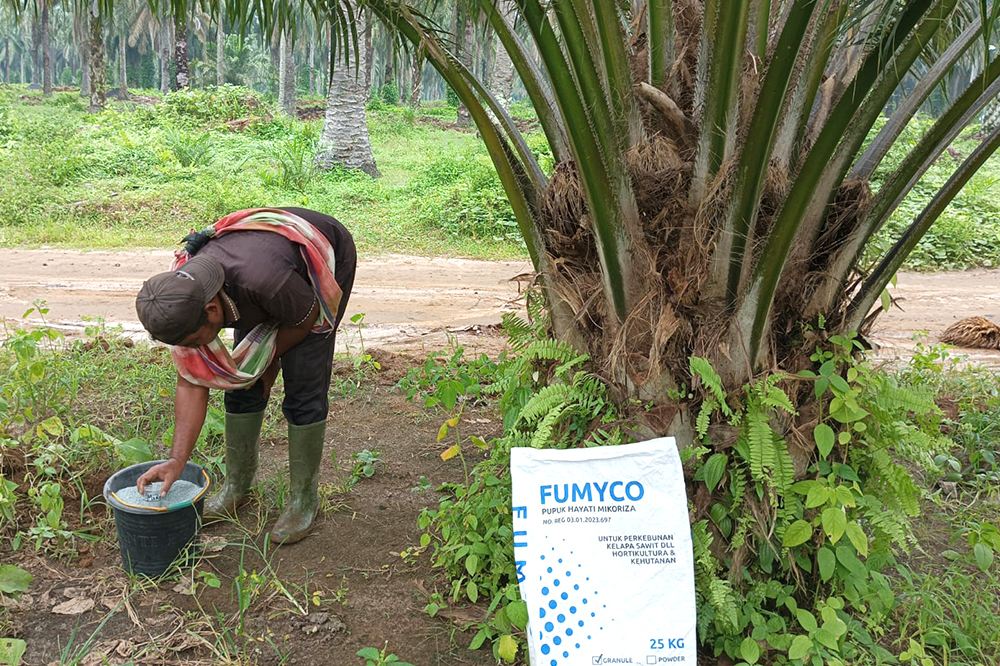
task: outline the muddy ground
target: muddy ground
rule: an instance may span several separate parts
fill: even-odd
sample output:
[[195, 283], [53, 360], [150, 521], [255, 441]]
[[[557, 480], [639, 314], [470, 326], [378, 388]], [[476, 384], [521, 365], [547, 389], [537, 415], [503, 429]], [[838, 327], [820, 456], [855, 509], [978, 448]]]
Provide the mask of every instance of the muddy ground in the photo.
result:
[[[260, 549], [276, 515], [273, 498], [287, 457], [287, 445], [281, 436], [263, 441], [259, 496], [239, 512], [242, 528], [231, 522], [208, 524], [203, 531], [205, 556], [195, 567], [159, 583], [131, 584], [122, 569], [112, 520], [103, 504], [95, 503], [79, 522], [77, 501], [66, 502], [72, 530], [82, 524], [97, 525], [106, 538], [63, 560], [37, 556], [30, 545], [12, 553], [9, 543], [0, 545], [0, 561], [20, 566], [35, 575], [28, 592], [6, 610], [14, 634], [28, 643], [24, 664], [78, 663], [87, 666], [109, 664], [256, 664], [343, 665], [364, 664], [355, 652], [365, 647], [384, 648], [416, 666], [495, 664], [489, 648], [473, 652], [465, 649], [473, 635], [456, 630], [454, 618], [464, 623], [481, 618], [486, 608], [453, 608], [431, 619], [423, 609], [434, 592], [448, 593], [439, 574], [431, 569], [428, 551], [420, 552], [417, 518], [422, 508], [437, 505], [439, 484], [462, 477], [459, 459], [442, 462], [436, 437], [441, 419], [408, 401], [394, 385], [408, 368], [421, 362], [414, 357], [375, 351], [383, 369], [371, 385], [354, 397], [333, 400], [321, 473], [321, 487], [326, 509], [313, 533], [303, 541], [274, 550], [265, 562]], [[352, 454], [367, 449], [381, 453], [374, 474], [345, 489], [353, 465]], [[465, 411], [463, 431], [489, 437], [499, 433], [502, 425], [491, 413]], [[241, 580], [244, 598], [249, 598], [242, 621], [246, 634], [239, 636], [240, 600], [233, 578], [241, 569], [260, 577]], [[108, 471], [97, 471], [83, 483], [92, 497], [98, 497]], [[219, 587], [207, 584], [214, 575]]]
[[[364, 340], [388, 349], [414, 351], [439, 348], [450, 331], [466, 342], [490, 345], [489, 327], [498, 323], [503, 312], [519, 308], [518, 293], [530, 278], [531, 262], [495, 262], [390, 255], [361, 258], [348, 315], [364, 313]], [[126, 332], [142, 335], [134, 310], [134, 295], [145, 278], [168, 267], [170, 252], [88, 252], [0, 249], [0, 316], [19, 320], [35, 299], [45, 299], [50, 310], [49, 321], [71, 332], [82, 331], [81, 316], [100, 316], [109, 324], [121, 324]], [[879, 319], [874, 332], [882, 354], [890, 358], [908, 354], [912, 350], [914, 333], [927, 330], [930, 342], [953, 321], [970, 316], [984, 316], [1000, 323], [1000, 270], [981, 269], [959, 272], [925, 273], [899, 273], [897, 287], [891, 288], [898, 305]], [[1000, 352], [967, 350], [971, 361], [1000, 362]], [[345, 334], [340, 344], [357, 344], [357, 338]]]

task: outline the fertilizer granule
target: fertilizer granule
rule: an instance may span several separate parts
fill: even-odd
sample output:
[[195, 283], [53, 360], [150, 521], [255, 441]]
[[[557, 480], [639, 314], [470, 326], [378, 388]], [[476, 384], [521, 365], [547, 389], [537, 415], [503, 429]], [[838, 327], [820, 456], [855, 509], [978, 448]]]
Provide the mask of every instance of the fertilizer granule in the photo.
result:
[[177, 479], [170, 488], [167, 494], [163, 496], [159, 495], [162, 482], [155, 482], [147, 485], [145, 495], [140, 495], [135, 485], [130, 485], [115, 492], [121, 502], [132, 505], [150, 507], [148, 508], [166, 507], [192, 500], [203, 488], [195, 483]]

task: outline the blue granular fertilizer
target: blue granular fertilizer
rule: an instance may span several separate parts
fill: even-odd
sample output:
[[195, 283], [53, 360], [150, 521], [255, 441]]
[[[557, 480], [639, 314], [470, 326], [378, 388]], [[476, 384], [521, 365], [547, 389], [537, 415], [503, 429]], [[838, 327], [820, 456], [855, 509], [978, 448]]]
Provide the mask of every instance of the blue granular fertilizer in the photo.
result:
[[178, 480], [173, 483], [165, 497], [160, 495], [161, 482], [155, 482], [146, 486], [145, 495], [141, 495], [133, 484], [114, 492], [120, 501], [127, 504], [152, 508], [166, 507], [193, 500], [203, 488], [194, 483], [183, 480]]

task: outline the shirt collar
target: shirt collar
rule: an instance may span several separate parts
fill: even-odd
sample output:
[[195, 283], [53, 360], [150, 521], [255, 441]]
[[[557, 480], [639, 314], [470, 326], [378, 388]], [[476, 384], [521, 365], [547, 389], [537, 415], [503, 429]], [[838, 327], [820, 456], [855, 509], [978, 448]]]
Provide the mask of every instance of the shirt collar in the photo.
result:
[[235, 302], [233, 300], [224, 290], [220, 290], [221, 299], [225, 306], [226, 310], [226, 323], [232, 323], [238, 321], [240, 318], [240, 314]]

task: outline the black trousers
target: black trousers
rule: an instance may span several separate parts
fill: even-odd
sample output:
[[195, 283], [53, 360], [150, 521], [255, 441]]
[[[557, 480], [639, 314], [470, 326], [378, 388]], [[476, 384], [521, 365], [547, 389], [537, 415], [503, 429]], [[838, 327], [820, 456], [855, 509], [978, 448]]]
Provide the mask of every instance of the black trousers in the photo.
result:
[[[335, 278], [343, 293], [332, 332], [325, 334], [310, 333], [305, 339], [285, 353], [280, 359], [281, 371], [284, 382], [284, 394], [282, 410], [288, 422], [294, 425], [309, 425], [326, 419], [329, 411], [329, 390], [335, 346], [336, 332], [346, 311], [354, 280], [357, 260], [355, 246], [349, 236], [342, 237], [335, 249], [336, 261]], [[266, 408], [267, 401], [262, 383], [258, 382], [247, 389], [226, 391], [223, 397], [227, 413], [240, 414], [260, 412]], [[236, 329], [235, 334], [235, 345], [250, 331]]]

